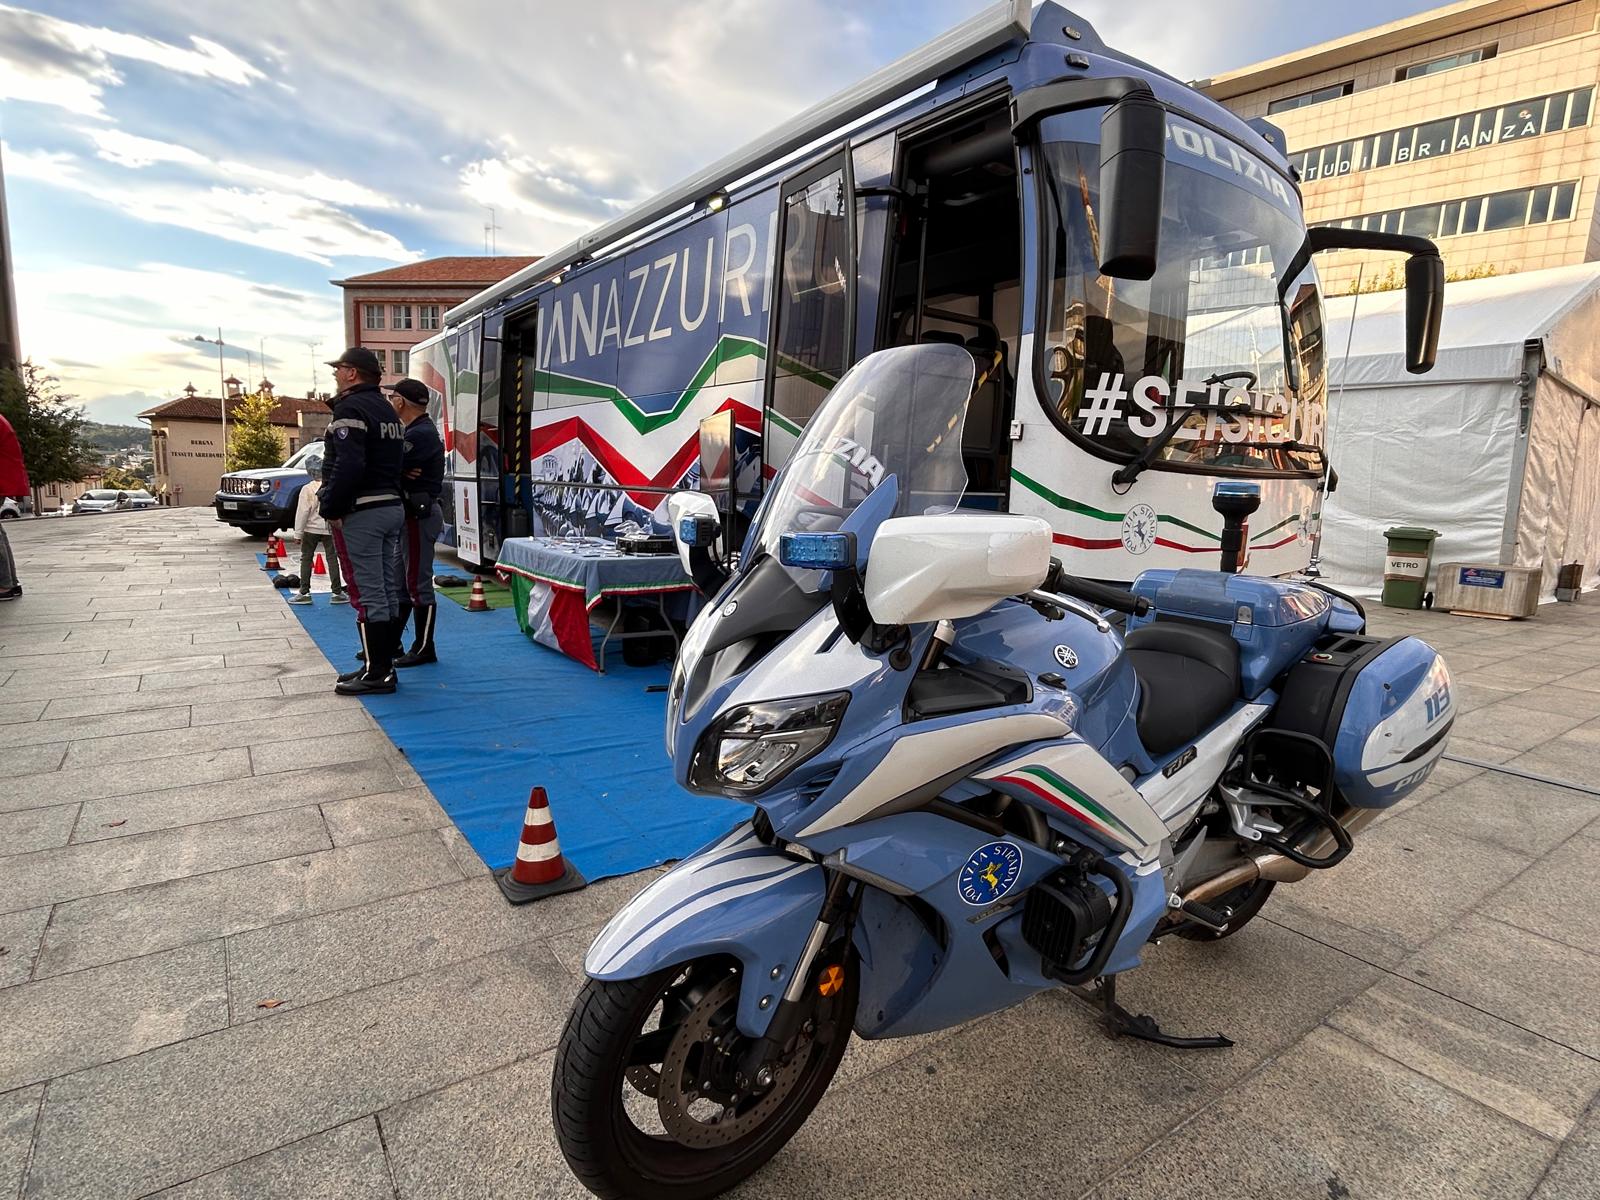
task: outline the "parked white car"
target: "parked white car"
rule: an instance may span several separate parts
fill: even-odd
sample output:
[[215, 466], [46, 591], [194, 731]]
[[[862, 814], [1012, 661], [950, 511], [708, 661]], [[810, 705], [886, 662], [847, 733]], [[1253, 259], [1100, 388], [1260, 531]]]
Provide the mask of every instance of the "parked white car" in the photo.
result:
[[78, 498], [71, 507], [75, 514], [130, 510], [156, 507], [157, 501], [149, 492], [142, 489], [132, 491], [113, 489], [91, 489]]
[[20, 518], [23, 514], [23, 507], [19, 498], [9, 497], [0, 497], [0, 519], [9, 519]]

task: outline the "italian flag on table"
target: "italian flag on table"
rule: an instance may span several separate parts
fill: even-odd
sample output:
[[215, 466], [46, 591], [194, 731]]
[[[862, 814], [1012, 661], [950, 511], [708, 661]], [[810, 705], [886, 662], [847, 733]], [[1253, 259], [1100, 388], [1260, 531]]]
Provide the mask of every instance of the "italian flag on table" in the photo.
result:
[[531, 587], [526, 611], [526, 628], [534, 640], [596, 670], [598, 666], [594, 653], [587, 610], [583, 591], [553, 586], [541, 580], [530, 580]]

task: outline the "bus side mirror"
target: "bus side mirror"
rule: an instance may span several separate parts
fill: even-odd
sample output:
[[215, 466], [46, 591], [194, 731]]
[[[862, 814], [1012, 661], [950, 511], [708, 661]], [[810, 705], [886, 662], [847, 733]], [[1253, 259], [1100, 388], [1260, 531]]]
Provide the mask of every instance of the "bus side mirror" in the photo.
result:
[[1155, 273], [1160, 237], [1164, 191], [1166, 110], [1151, 94], [1128, 94], [1109, 107], [1102, 119], [1100, 153], [1099, 269], [1105, 276], [1148, 281]]
[[1406, 368], [1409, 373], [1420, 374], [1430, 371], [1436, 360], [1441, 327], [1445, 273], [1441, 257], [1418, 254], [1408, 259], [1406, 265]]

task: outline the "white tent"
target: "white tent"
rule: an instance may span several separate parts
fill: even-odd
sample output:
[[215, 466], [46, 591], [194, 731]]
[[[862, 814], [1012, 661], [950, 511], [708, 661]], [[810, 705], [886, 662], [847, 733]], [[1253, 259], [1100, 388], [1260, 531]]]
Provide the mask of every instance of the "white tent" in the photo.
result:
[[1369, 594], [1381, 587], [1385, 552], [1384, 529], [1401, 524], [1439, 530], [1432, 561], [1499, 562], [1542, 569], [1542, 596], [1552, 596], [1559, 566], [1582, 562], [1585, 589], [1600, 581], [1600, 262], [1572, 266], [1446, 285], [1439, 359], [1430, 374], [1410, 375], [1404, 369], [1404, 291], [1336, 298], [1327, 302], [1327, 353], [1330, 361], [1328, 445], [1340, 486], [1325, 504], [1321, 564], [1324, 578]]

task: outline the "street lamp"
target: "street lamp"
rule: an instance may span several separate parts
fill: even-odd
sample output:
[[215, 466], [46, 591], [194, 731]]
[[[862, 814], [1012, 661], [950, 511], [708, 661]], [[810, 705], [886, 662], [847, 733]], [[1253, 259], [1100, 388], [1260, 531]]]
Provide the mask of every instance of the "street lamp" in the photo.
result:
[[222, 468], [225, 473], [227, 469], [226, 456], [227, 424], [226, 419], [226, 385], [224, 381], [224, 343], [222, 339], [222, 332], [219, 326], [215, 340], [199, 335], [194, 336], [194, 342], [217, 345], [218, 351], [219, 381], [219, 404], [221, 412], [222, 432]]

